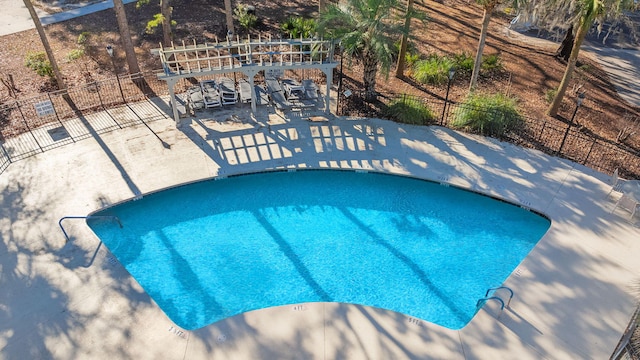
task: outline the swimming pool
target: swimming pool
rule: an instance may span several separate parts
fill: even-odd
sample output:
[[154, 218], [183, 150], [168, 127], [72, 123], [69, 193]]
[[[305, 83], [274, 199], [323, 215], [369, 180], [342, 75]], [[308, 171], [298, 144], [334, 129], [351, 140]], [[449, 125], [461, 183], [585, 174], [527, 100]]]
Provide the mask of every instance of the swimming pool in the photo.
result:
[[546, 218], [513, 205], [484, 196], [422, 180], [386, 174], [323, 170], [292, 172], [268, 172], [200, 182], [162, 191], [99, 211], [92, 215], [113, 215], [119, 217], [123, 227], [101, 219], [88, 219], [90, 227], [172, 321], [184, 329], [196, 329], [228, 317], [251, 310], [286, 304], [321, 301], [345, 302], [389, 309], [454, 329], [463, 328], [476, 313], [476, 302], [488, 288], [501, 284], [542, 237], [551, 224]]

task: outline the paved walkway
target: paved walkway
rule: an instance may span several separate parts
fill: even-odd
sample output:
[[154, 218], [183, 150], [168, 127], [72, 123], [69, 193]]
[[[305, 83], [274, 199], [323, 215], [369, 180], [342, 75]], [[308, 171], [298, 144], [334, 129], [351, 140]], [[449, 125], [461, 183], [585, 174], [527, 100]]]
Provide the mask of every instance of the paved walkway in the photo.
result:
[[[329, 118], [326, 122], [311, 122], [296, 115], [282, 117], [264, 112], [255, 117], [239, 110], [235, 118], [214, 111], [210, 117], [200, 117], [179, 129], [167, 118], [136, 126], [90, 137], [11, 164], [0, 179], [0, 358], [13, 358], [259, 359], [604, 359], [610, 357], [637, 303], [630, 291], [640, 272], [640, 231], [623, 211], [610, 212], [614, 200], [606, 199], [609, 177], [571, 162], [512, 145], [436, 127], [414, 127], [376, 119]], [[66, 242], [57, 224], [62, 216], [87, 214], [102, 207], [170, 186], [218, 176], [278, 168], [320, 168], [363, 169], [403, 174], [440, 181], [496, 196], [541, 211], [552, 219], [551, 229], [504, 283], [516, 292], [510, 307], [502, 312], [490, 302], [463, 330], [454, 331], [383, 309], [333, 303], [314, 303], [276, 307], [242, 314], [194, 331], [184, 331], [171, 322], [81, 220], [64, 223], [72, 241]]]
[[[3, 9], [0, 13], [0, 36], [11, 34], [35, 28], [29, 13], [22, 0], [0, 0], [0, 8]], [[113, 8], [113, 0], [109, 0], [57, 13], [50, 14], [37, 8], [36, 11], [43, 25], [51, 24], [68, 20], [81, 16], [111, 8]], [[137, 0], [123, 0], [124, 4], [130, 3]]]

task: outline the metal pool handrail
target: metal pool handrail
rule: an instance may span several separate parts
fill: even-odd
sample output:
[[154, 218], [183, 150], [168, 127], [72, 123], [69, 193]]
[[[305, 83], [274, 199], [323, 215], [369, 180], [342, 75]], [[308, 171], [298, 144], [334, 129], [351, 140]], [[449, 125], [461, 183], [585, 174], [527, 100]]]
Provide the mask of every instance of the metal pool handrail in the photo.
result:
[[70, 239], [62, 224], [62, 221], [66, 219], [81, 219], [102, 218], [108, 218], [113, 220], [117, 222], [120, 228], [124, 228], [120, 220], [117, 216], [105, 215], [92, 215], [90, 216], [67, 216], [60, 218], [59, 222], [58, 223], [65, 237], [67, 242], [71, 240]]
[[506, 305], [507, 309], [509, 307], [511, 299], [512, 299], [514, 295], [514, 291], [510, 288], [505, 286], [500, 286], [496, 287], [490, 288], [486, 291], [485, 296], [486, 298], [492, 290], [493, 291], [501, 289], [506, 289], [508, 292], [509, 290], [510, 295], [509, 299]]
[[481, 303], [482, 302], [484, 301], [485, 302], [489, 300], [496, 300], [500, 302], [501, 306], [501, 310], [503, 310], [505, 305], [503, 300], [500, 298], [496, 296], [491, 296], [493, 297], [486, 297], [478, 300], [476, 304], [476, 308], [479, 308]]

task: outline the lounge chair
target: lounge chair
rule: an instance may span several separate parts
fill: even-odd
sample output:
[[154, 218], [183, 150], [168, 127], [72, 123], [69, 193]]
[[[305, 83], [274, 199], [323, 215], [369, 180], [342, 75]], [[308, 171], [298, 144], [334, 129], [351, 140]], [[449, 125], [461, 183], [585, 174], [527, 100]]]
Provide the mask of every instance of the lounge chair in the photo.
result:
[[621, 208], [626, 210], [630, 212], [630, 220], [632, 220], [636, 212], [638, 207], [640, 204], [631, 196], [627, 194], [623, 193], [619, 200], [616, 203], [611, 212], [613, 213], [617, 208]]
[[269, 96], [274, 106], [279, 110], [285, 110], [290, 109], [291, 105], [285, 97], [284, 92], [279, 82], [274, 78], [266, 78], [265, 82]]
[[193, 110], [202, 110], [205, 106], [204, 102], [201, 88], [199, 86], [190, 87], [187, 91], [187, 100], [189, 107]]
[[267, 91], [263, 86], [259, 85], [255, 85], [254, 88], [255, 88], [256, 98], [256, 105], [268, 105], [269, 103], [269, 96]]
[[302, 100], [305, 96], [305, 90], [303, 86], [297, 81], [292, 79], [282, 79], [281, 82], [282, 87], [288, 100]]
[[215, 80], [206, 80], [199, 83], [202, 91], [203, 101], [206, 108], [210, 108], [219, 107], [222, 105], [218, 88], [218, 85]]
[[304, 79], [302, 82], [302, 86], [304, 87], [305, 93], [305, 97], [308, 99], [318, 99], [319, 95], [319, 88], [315, 82], [313, 80], [309, 79]]
[[238, 83], [238, 89], [240, 100], [243, 103], [247, 103], [251, 101], [251, 86], [248, 81], [247, 79], [243, 78]]
[[612, 193], [613, 192], [622, 193], [622, 191], [621, 187], [623, 183], [619, 176], [618, 168], [616, 168], [612, 176], [611, 181], [611, 188], [609, 192], [607, 193], [606, 198], [609, 198]]
[[219, 85], [219, 89], [221, 100], [223, 105], [236, 104], [238, 98], [238, 94], [235, 89], [235, 81], [227, 77], [223, 77], [218, 80]]

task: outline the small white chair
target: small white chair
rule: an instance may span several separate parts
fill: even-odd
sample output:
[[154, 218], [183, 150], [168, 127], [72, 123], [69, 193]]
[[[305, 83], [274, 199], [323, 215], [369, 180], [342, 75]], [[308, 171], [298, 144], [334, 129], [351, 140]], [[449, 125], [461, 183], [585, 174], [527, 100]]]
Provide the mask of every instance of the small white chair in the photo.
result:
[[622, 183], [622, 182], [619, 176], [618, 168], [616, 168], [612, 176], [611, 181], [611, 188], [607, 195], [606, 194], [606, 198], [609, 198], [612, 192], [622, 193], [621, 187]]
[[629, 219], [632, 220], [637, 210], [639, 203], [632, 197], [628, 195], [623, 193], [619, 200], [616, 203], [611, 212], [613, 213], [618, 207], [622, 208], [630, 212], [630, 214], [631, 214]]

